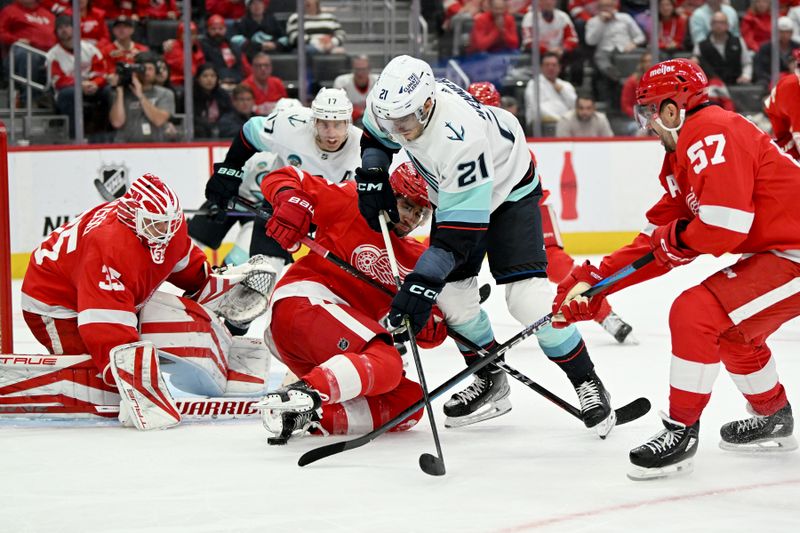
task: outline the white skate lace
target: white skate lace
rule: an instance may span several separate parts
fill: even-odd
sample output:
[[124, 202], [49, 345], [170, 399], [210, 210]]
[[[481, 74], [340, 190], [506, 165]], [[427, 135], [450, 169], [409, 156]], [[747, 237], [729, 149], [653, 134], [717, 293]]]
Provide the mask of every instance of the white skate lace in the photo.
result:
[[671, 430], [665, 429], [653, 436], [650, 441], [645, 444], [648, 449], [654, 453], [660, 453], [668, 450], [678, 444], [683, 434], [684, 429]]
[[767, 425], [767, 417], [757, 416], [744, 420], [737, 421], [736, 424], [737, 424], [736, 429], [737, 433], [742, 433], [757, 429], [761, 429]]
[[486, 385], [486, 380], [479, 376], [475, 375], [473, 383], [465, 389], [455, 395], [457, 400], [465, 404], [479, 396], [483, 391]]
[[588, 411], [588, 410], [602, 405], [601, 397], [598, 385], [593, 381], [586, 381], [578, 386], [576, 390], [578, 395], [582, 411]]

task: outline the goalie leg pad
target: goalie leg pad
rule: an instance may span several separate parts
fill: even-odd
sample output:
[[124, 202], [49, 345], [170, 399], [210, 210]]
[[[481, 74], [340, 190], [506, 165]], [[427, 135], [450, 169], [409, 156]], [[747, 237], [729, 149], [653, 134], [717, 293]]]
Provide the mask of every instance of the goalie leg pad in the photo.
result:
[[112, 374], [120, 391], [121, 400], [120, 407], [120, 421], [124, 424], [128, 419], [139, 430], [165, 429], [180, 424], [181, 416], [167, 388], [160, 371], [157, 352], [151, 342], [141, 341], [115, 347], [110, 353]]
[[246, 337], [235, 337], [229, 353], [229, 365], [227, 386], [223, 396], [260, 396], [266, 393], [267, 386], [272, 356], [261, 339]]

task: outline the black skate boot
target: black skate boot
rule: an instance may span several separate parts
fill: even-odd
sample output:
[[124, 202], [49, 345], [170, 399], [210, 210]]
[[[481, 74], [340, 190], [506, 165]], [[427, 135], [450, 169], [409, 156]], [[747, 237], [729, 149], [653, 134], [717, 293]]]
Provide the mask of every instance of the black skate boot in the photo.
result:
[[617, 314], [612, 311], [601, 323], [601, 326], [609, 333], [613, 336], [618, 343], [623, 344], [627, 340], [629, 344], [638, 344], [635, 338], [630, 335], [633, 328], [627, 323], [620, 318]]
[[510, 391], [505, 372], [493, 365], [489, 366], [475, 373], [473, 383], [463, 390], [455, 394], [444, 404], [444, 412], [447, 417], [445, 421], [445, 427], [452, 428], [464, 426], [503, 415], [511, 410]]
[[321, 407], [324, 396], [309, 386], [304, 381], [300, 380], [296, 382], [267, 394], [260, 402], [256, 403], [253, 407], [262, 411], [262, 421], [265, 428], [275, 436], [268, 439], [268, 444], [285, 444], [291, 436], [297, 433], [303, 433], [310, 429], [315, 422], [318, 428], [321, 419], [322, 411]]
[[605, 439], [616, 423], [616, 414], [610, 403], [610, 396], [593, 369], [581, 382], [573, 382], [581, 407], [581, 417], [587, 428], [594, 428], [601, 439]]
[[793, 435], [793, 417], [791, 407], [787, 402], [787, 405], [772, 415], [764, 416], [756, 414], [748, 403], [748, 411], [755, 415], [751, 418], [731, 422], [722, 426], [720, 430], [721, 439], [720, 447], [725, 450], [733, 451], [756, 452], [790, 451], [799, 447]]
[[699, 436], [699, 420], [690, 427], [670, 419], [663, 411], [661, 415], [665, 429], [655, 435], [646, 443], [630, 451], [629, 458], [635, 469], [628, 473], [628, 477], [633, 480], [645, 480], [669, 477], [681, 474], [689, 474], [693, 469], [693, 457], [696, 453]]

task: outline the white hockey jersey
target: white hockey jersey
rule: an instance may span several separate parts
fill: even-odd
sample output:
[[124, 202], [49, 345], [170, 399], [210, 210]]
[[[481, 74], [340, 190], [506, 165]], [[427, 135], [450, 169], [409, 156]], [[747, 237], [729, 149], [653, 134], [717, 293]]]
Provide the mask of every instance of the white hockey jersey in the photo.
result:
[[373, 92], [369, 94], [363, 123], [369, 134], [391, 149], [404, 148], [416, 168], [428, 183], [430, 199], [436, 206], [436, 219], [438, 223], [447, 222], [474, 224], [488, 224], [490, 214], [504, 202], [517, 200], [530, 193], [540, 183], [537, 173], [523, 185], [518, 186], [531, 172], [532, 160], [522, 127], [513, 115], [501, 109], [482, 105], [462, 89], [447, 79], [439, 79], [436, 83], [436, 101], [429, 121], [420, 137], [412, 141], [400, 140], [400, 144], [395, 143], [378, 126], [372, 111]]
[[330, 152], [320, 149], [316, 143], [311, 109], [294, 107], [274, 112], [265, 117], [257, 116], [248, 120], [243, 128], [246, 140], [256, 149], [263, 152], [273, 152], [276, 156], [274, 169], [289, 165], [296, 166], [313, 175], [320, 176], [333, 183], [339, 183], [353, 178], [356, 167], [360, 166], [360, 143], [362, 132], [359, 128], [350, 125], [348, 139], [338, 151]]
[[[242, 169], [244, 175], [239, 190], [239, 195], [252, 202], [260, 202], [264, 199], [261, 190], [261, 182], [267, 174], [286, 165], [281, 165], [276, 154], [271, 152], [259, 152], [252, 156], [245, 164]], [[237, 207], [237, 209], [244, 210], [244, 208]]]

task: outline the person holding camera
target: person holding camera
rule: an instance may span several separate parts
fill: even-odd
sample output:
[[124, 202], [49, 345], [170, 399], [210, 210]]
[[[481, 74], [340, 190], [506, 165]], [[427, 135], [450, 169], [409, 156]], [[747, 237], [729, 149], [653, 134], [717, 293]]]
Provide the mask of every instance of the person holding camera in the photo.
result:
[[157, 57], [149, 52], [137, 54], [135, 64], [118, 63], [116, 73], [109, 76], [114, 89], [109, 117], [112, 126], [116, 131], [115, 142], [162, 142], [166, 140], [165, 136], [170, 117], [175, 113], [175, 103], [174, 94], [169, 90], [156, 84]]

